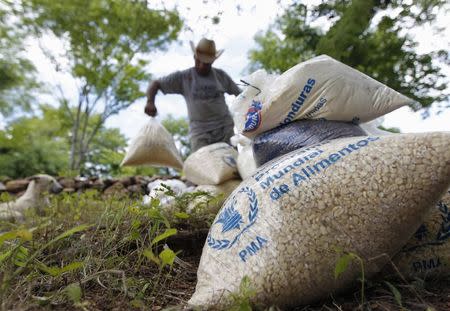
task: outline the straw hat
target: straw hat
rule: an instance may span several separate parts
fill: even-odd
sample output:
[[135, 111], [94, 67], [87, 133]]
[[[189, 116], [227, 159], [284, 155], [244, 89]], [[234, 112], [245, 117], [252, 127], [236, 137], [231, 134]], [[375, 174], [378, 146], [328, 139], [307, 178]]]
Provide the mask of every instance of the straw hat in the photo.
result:
[[194, 54], [194, 57], [204, 63], [212, 63], [223, 53], [223, 49], [217, 51], [216, 48], [215, 43], [213, 40], [205, 39], [207, 38], [202, 38], [198, 43], [196, 47], [195, 47], [193, 42], [191, 40], [190, 42], [191, 48]]

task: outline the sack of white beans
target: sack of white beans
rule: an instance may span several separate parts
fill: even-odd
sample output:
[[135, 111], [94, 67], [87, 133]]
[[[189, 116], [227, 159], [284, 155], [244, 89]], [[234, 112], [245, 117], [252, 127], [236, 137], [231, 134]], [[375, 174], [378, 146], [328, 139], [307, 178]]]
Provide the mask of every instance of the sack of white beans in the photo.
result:
[[410, 279], [419, 278], [442, 278], [450, 276], [450, 189], [446, 194], [429, 213], [423, 223], [419, 228], [414, 235], [397, 255], [393, 259], [393, 263], [402, 276]]
[[176, 147], [175, 143], [171, 134], [167, 131], [163, 125], [159, 123], [156, 119], [150, 118], [148, 122], [141, 128], [136, 137], [131, 142], [128, 150], [120, 166], [132, 166], [147, 165], [161, 167], [172, 167], [177, 169], [181, 169], [183, 165], [182, 159]]
[[338, 139], [290, 152], [265, 164], [252, 177], [245, 180], [227, 199], [213, 222], [204, 247], [198, 271], [198, 281], [195, 292], [189, 302], [190, 306], [205, 308], [216, 307], [225, 309], [233, 293], [238, 291], [242, 279], [246, 276], [256, 293], [252, 302], [268, 306], [275, 305], [284, 308], [310, 303], [355, 284], [362, 273], [358, 264], [351, 264], [338, 278], [334, 279], [334, 269], [341, 255], [338, 249], [356, 254], [364, 260], [365, 273], [369, 277], [381, 270], [388, 260], [404, 246], [420, 225], [432, 206], [437, 203], [450, 185], [450, 133], [438, 133], [388, 135], [380, 137], [369, 136]]
[[[326, 55], [321, 55], [296, 65], [274, 79], [250, 100], [245, 100], [247, 112], [245, 116], [240, 113], [234, 113], [234, 121], [238, 132], [252, 138], [257, 134], [288, 123], [298, 119], [324, 119], [338, 121], [352, 121], [356, 123], [369, 121], [386, 114], [400, 107], [414, 103], [414, 101], [359, 71], [348, 66]], [[240, 101], [239, 97], [234, 100]]]
[[224, 142], [217, 143], [205, 146], [192, 153], [184, 162], [183, 171], [187, 180], [198, 185], [217, 185], [234, 178], [239, 178], [239, 175], [236, 162], [238, 153], [235, 148]]
[[259, 166], [279, 156], [298, 149], [314, 145], [320, 142], [339, 138], [370, 135], [357, 125], [350, 122], [319, 120], [297, 120], [270, 130], [259, 134], [254, 138], [252, 147], [255, 160], [258, 166]]

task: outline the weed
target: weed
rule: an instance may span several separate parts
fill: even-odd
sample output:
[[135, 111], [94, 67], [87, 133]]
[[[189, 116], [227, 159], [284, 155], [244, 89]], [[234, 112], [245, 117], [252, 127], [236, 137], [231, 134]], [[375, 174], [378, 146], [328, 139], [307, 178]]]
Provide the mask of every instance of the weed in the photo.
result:
[[336, 248], [336, 250], [341, 257], [338, 260], [335, 266], [334, 275], [336, 280], [343, 272], [347, 270], [349, 264], [353, 261], [358, 262], [360, 266], [361, 272], [360, 276], [361, 288], [361, 306], [365, 305], [364, 304], [365, 298], [365, 292], [364, 294], [365, 286], [365, 276], [364, 261], [361, 257], [356, 254], [352, 252], [344, 252], [342, 249]]
[[[51, 305], [63, 307], [71, 306], [82, 309], [96, 308], [93, 296], [106, 291], [105, 299], [121, 303], [125, 309], [141, 305], [150, 307], [159, 304], [164, 300], [165, 290], [176, 282], [174, 267], [177, 253], [164, 244], [165, 239], [177, 234], [177, 229], [173, 228], [169, 219], [185, 219], [189, 216], [180, 212], [170, 217], [164, 214], [158, 201], [154, 200], [150, 206], [143, 206], [140, 200], [109, 198], [103, 197], [98, 191], [87, 191], [81, 194], [64, 194], [52, 198], [42, 216], [29, 213], [24, 224], [4, 222], [0, 223], [0, 255], [0, 309], [4, 310]], [[2, 195], [1, 200], [9, 199]]]

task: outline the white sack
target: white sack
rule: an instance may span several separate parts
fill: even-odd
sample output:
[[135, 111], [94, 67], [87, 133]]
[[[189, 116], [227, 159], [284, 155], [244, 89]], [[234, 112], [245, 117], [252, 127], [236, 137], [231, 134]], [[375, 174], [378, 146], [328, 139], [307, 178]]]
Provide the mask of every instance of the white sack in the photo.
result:
[[279, 75], [271, 74], [267, 73], [264, 69], [260, 69], [240, 80], [247, 84], [247, 85], [242, 88], [242, 92], [232, 101], [230, 108], [235, 124], [242, 124], [236, 128], [243, 129], [243, 123], [246, 119], [247, 113], [252, 104], [255, 99], [259, 99], [261, 95], [263, 90], [267, 89], [270, 85]]
[[183, 169], [186, 179], [197, 185], [218, 185], [230, 179], [237, 178], [239, 177], [236, 164], [237, 152], [233, 147], [228, 144], [223, 142], [217, 143], [202, 147], [190, 155], [185, 161]]
[[206, 308], [213, 306], [225, 307], [232, 294], [238, 291], [242, 279], [246, 275], [256, 294], [252, 302], [268, 306], [275, 305], [283, 309], [311, 303], [326, 298], [329, 294], [356, 284], [361, 274], [359, 263], [351, 264], [335, 281], [334, 270], [340, 256], [336, 248], [356, 254], [363, 259], [366, 276], [370, 277], [381, 270], [388, 260], [383, 254], [394, 255], [403, 247], [423, 221], [432, 206], [437, 203], [450, 185], [450, 133], [426, 133], [389, 135], [380, 137], [360, 137], [344, 138], [291, 152], [265, 164], [252, 177], [245, 180], [229, 197], [214, 220], [204, 247], [198, 271], [196, 290], [189, 302], [189, 306]]
[[279, 76], [263, 89], [261, 93], [250, 100], [246, 99], [246, 106], [247, 112], [244, 118], [241, 113], [234, 114], [234, 119], [238, 132], [250, 137], [297, 119], [323, 119], [339, 121], [367, 122], [390, 112], [405, 105], [412, 104], [412, 100], [381, 83], [362, 73], [326, 55], [321, 55], [299, 64], [291, 68]]
[[132, 140], [127, 153], [120, 166], [132, 166], [147, 165], [165, 167], [172, 167], [177, 169], [181, 169], [183, 165], [181, 157], [176, 147], [172, 136], [156, 119], [151, 118], [139, 131], [136, 137]]

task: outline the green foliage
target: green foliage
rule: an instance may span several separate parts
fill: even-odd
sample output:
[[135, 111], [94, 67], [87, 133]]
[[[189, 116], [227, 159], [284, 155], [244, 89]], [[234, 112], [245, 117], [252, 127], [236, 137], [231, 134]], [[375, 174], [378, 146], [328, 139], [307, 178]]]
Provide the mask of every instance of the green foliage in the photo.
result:
[[338, 279], [340, 275], [346, 271], [349, 265], [353, 260], [360, 264], [361, 274], [360, 280], [361, 284], [361, 306], [364, 305], [365, 295], [365, 274], [364, 261], [361, 257], [356, 254], [352, 252], [345, 252], [339, 248], [335, 248], [335, 250], [340, 256], [337, 261], [335, 267], [334, 273], [335, 279]]
[[349, 254], [343, 254], [338, 260], [335, 266], [334, 275], [335, 279], [337, 279], [341, 274], [347, 270], [349, 263], [353, 260], [353, 256], [352, 256]]
[[90, 150], [85, 156], [85, 162], [81, 169], [81, 174], [85, 176], [103, 176], [108, 175], [113, 171], [118, 172], [120, 169], [120, 164], [125, 154], [125, 147], [127, 143], [125, 136], [116, 128], [107, 128], [102, 126], [95, 137], [93, 138]]
[[[432, 103], [444, 103], [449, 97], [446, 79], [438, 63], [449, 65], [448, 51], [436, 51], [422, 55], [413, 50], [417, 44], [407, 30], [433, 21], [446, 1], [434, 0], [421, 2], [399, 1], [375, 1], [356, 0], [352, 1], [327, 1], [315, 6], [307, 6], [297, 2], [289, 6], [281, 17], [264, 33], [258, 34], [255, 38], [258, 48], [251, 51], [250, 56], [252, 62], [251, 69], [264, 68], [269, 71], [280, 73], [299, 63], [317, 55], [326, 54], [365, 73], [383, 83], [419, 102], [420, 106], [412, 105], [411, 108], [430, 107]], [[331, 25], [328, 31], [316, 26], [318, 20], [325, 21]], [[394, 11], [398, 14], [387, 14]]]
[[49, 267], [42, 263], [38, 264], [38, 268], [42, 271], [45, 272], [54, 277], [57, 277], [61, 275], [66, 272], [70, 272], [79, 269], [83, 268], [84, 264], [83, 262], [73, 262], [61, 268], [53, 266]]
[[[143, 206], [134, 200], [103, 197], [96, 190], [79, 194], [62, 194], [53, 197], [41, 216], [29, 215], [23, 225], [0, 221], [0, 231], [8, 230], [0, 235], [0, 299], [6, 309], [29, 306], [39, 298], [40, 304], [56, 307], [81, 308], [88, 306], [96, 293], [101, 293], [102, 299], [108, 299], [113, 302], [122, 301], [121, 308], [127, 309], [137, 305], [150, 306], [160, 303], [166, 292], [165, 288], [176, 282], [176, 252], [165, 245], [167, 239], [177, 234], [178, 230], [172, 227], [164, 208], [155, 200], [148, 206]], [[33, 286], [29, 291], [17, 290], [30, 285], [43, 283], [47, 286]]]
[[171, 236], [175, 235], [177, 232], [177, 230], [173, 228], [168, 228], [170, 229], [167, 229], [161, 234], [156, 237], [152, 240], [151, 245], [154, 245], [163, 240], [166, 239]]
[[[62, 108], [58, 109], [42, 104], [36, 116], [18, 118], [10, 122], [5, 130], [0, 130], [0, 172], [12, 178], [26, 177], [38, 173], [45, 173], [55, 175], [74, 175], [74, 173], [68, 174], [69, 170], [68, 155], [70, 151], [70, 134], [71, 124]], [[93, 140], [90, 150], [85, 156], [86, 162], [81, 169], [81, 174], [90, 176], [94, 175], [98, 176], [107, 175], [113, 172], [120, 172], [119, 165], [125, 153], [126, 139], [118, 129], [112, 129], [101, 126], [98, 130], [98, 134]], [[94, 122], [99, 116], [94, 114], [88, 128], [95, 126]]]
[[29, 110], [33, 101], [33, 91], [37, 89], [39, 85], [35, 80], [35, 68], [30, 61], [25, 58], [24, 53], [25, 48], [24, 43], [25, 32], [14, 22], [12, 15], [12, 7], [0, 3], [0, 113], [6, 116], [20, 109], [24, 109]]
[[382, 126], [377, 127], [381, 130], [387, 131], [393, 133], [400, 133], [400, 129], [398, 128], [386, 128]]
[[251, 299], [255, 297], [256, 291], [252, 285], [249, 276], [244, 276], [241, 281], [238, 292], [233, 294], [232, 295], [232, 303], [228, 310], [239, 311], [251, 311], [252, 309]]
[[69, 284], [65, 289], [67, 296], [73, 303], [77, 303], [81, 302], [82, 296], [82, 291], [80, 285], [76, 283], [71, 283], [73, 284]]
[[48, 174], [57, 175], [59, 171], [67, 167], [67, 157], [69, 150], [65, 137], [68, 132], [56, 111], [48, 107], [42, 106], [42, 117], [25, 117], [19, 118], [10, 123], [5, 130], [0, 130], [0, 172], [12, 178], [18, 178], [44, 172]]

